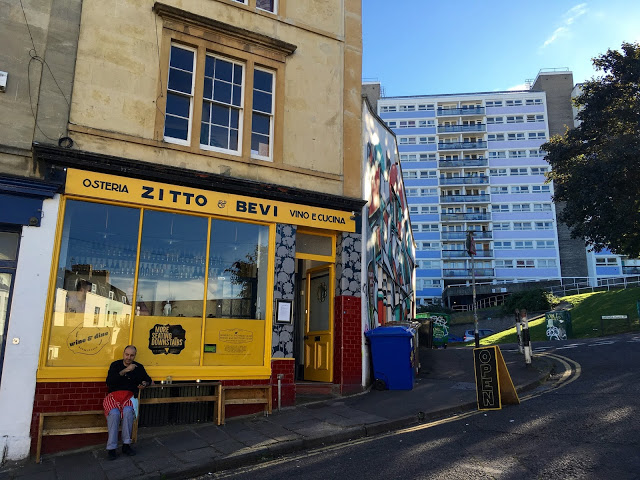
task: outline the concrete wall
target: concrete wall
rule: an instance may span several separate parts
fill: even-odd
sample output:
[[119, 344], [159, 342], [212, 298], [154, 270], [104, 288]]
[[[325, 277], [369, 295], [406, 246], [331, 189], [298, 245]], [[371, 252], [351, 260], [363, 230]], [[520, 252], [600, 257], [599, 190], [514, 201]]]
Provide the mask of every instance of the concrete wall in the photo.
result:
[[29, 435], [41, 338], [38, 332], [42, 331], [45, 312], [53, 248], [59, 205], [59, 196], [43, 201], [43, 213], [40, 227], [23, 227], [11, 307], [3, 365], [2, 380], [0, 386], [0, 409], [3, 413], [0, 417], [0, 449], [3, 453], [3, 459], [16, 460], [26, 457], [29, 453], [31, 441]]
[[296, 51], [285, 59], [284, 76], [284, 95], [276, 96], [276, 103], [281, 104], [283, 137], [281, 153], [271, 162], [234, 161], [231, 157], [210, 152], [191, 152], [176, 148], [158, 138], [156, 122], [157, 101], [165, 90], [160, 81], [160, 65], [163, 60], [162, 35], [163, 19], [152, 11], [153, 0], [104, 3], [98, 0], [84, 0], [71, 118], [71, 132], [78, 148], [155, 163], [173, 165], [254, 180], [287, 185], [356, 198], [360, 198], [361, 36], [361, 5], [355, 0], [306, 1], [280, 1], [278, 16], [259, 13], [229, 0], [191, 1], [166, 0], [167, 5], [296, 45]]
[[[548, 123], [550, 136], [559, 135], [564, 135], [568, 128], [574, 128], [574, 117], [571, 99], [573, 87], [573, 77], [571, 72], [550, 72], [539, 74], [531, 89], [546, 92], [547, 102]], [[588, 277], [587, 259], [584, 240], [580, 239], [573, 239], [566, 224], [558, 221], [557, 226], [561, 273], [562, 277]], [[556, 202], [556, 214], [560, 215], [565, 206], [564, 202]]]
[[[38, 176], [38, 169], [32, 163], [30, 149], [33, 141], [56, 143], [60, 137], [66, 135], [75, 57], [82, 0], [23, 0], [24, 13], [19, 2], [11, 0], [0, 0], [0, 46], [0, 69], [8, 73], [7, 89], [0, 97], [0, 173], [29, 176]], [[36, 55], [43, 61], [31, 60]]]
[[381, 83], [364, 83], [362, 86], [362, 94], [367, 100], [371, 106], [374, 112], [377, 113], [377, 102], [381, 97]]

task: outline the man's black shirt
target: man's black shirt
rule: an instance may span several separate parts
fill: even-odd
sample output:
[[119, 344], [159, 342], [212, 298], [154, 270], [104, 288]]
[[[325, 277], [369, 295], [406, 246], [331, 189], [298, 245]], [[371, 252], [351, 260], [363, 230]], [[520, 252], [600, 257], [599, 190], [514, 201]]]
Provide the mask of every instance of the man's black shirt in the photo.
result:
[[133, 392], [136, 399], [138, 395], [138, 386], [145, 380], [149, 386], [152, 381], [143, 366], [137, 362], [131, 362], [137, 365], [135, 369], [121, 376], [119, 372], [126, 368], [124, 364], [123, 360], [117, 360], [111, 363], [106, 380], [109, 393], [115, 391], [124, 390]]

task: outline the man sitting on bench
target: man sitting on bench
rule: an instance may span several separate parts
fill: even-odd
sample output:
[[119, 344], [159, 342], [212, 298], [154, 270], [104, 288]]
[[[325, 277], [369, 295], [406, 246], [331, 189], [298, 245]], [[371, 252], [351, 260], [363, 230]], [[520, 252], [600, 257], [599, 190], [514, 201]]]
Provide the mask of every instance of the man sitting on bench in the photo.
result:
[[133, 425], [135, 416], [133, 399], [137, 398], [139, 390], [151, 384], [152, 380], [145, 370], [142, 364], [134, 361], [137, 351], [136, 346], [128, 345], [124, 350], [123, 359], [112, 362], [107, 375], [106, 382], [109, 394], [104, 399], [103, 405], [108, 427], [108, 435], [107, 450], [109, 460], [114, 460], [117, 456], [116, 451], [118, 444], [118, 430], [122, 418], [122, 453], [131, 456], [136, 454], [131, 446]]

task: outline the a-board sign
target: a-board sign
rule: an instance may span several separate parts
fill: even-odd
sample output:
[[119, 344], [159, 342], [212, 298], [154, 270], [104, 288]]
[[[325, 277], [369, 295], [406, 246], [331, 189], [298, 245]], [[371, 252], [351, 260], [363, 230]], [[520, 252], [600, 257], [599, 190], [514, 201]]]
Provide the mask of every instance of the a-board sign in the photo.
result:
[[497, 346], [474, 348], [474, 363], [476, 379], [477, 401], [479, 410], [486, 410], [501, 409], [503, 404], [519, 404], [520, 402], [516, 391], [509, 374], [500, 350]]

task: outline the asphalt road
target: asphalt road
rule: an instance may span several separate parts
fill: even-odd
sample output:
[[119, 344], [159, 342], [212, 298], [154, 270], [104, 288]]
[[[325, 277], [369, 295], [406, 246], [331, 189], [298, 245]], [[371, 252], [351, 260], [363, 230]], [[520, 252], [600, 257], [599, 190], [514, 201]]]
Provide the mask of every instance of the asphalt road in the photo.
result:
[[541, 343], [533, 345], [537, 354], [553, 355], [559, 362], [556, 375], [542, 387], [521, 397], [521, 404], [489, 412], [472, 412], [431, 424], [285, 457], [242, 469], [214, 474], [200, 479], [232, 478], [237, 479], [277, 479], [302, 478], [306, 480], [321, 479], [414, 479], [418, 478], [467, 479], [495, 478], [500, 479], [640, 479], [640, 335], [629, 334], [590, 340]]

